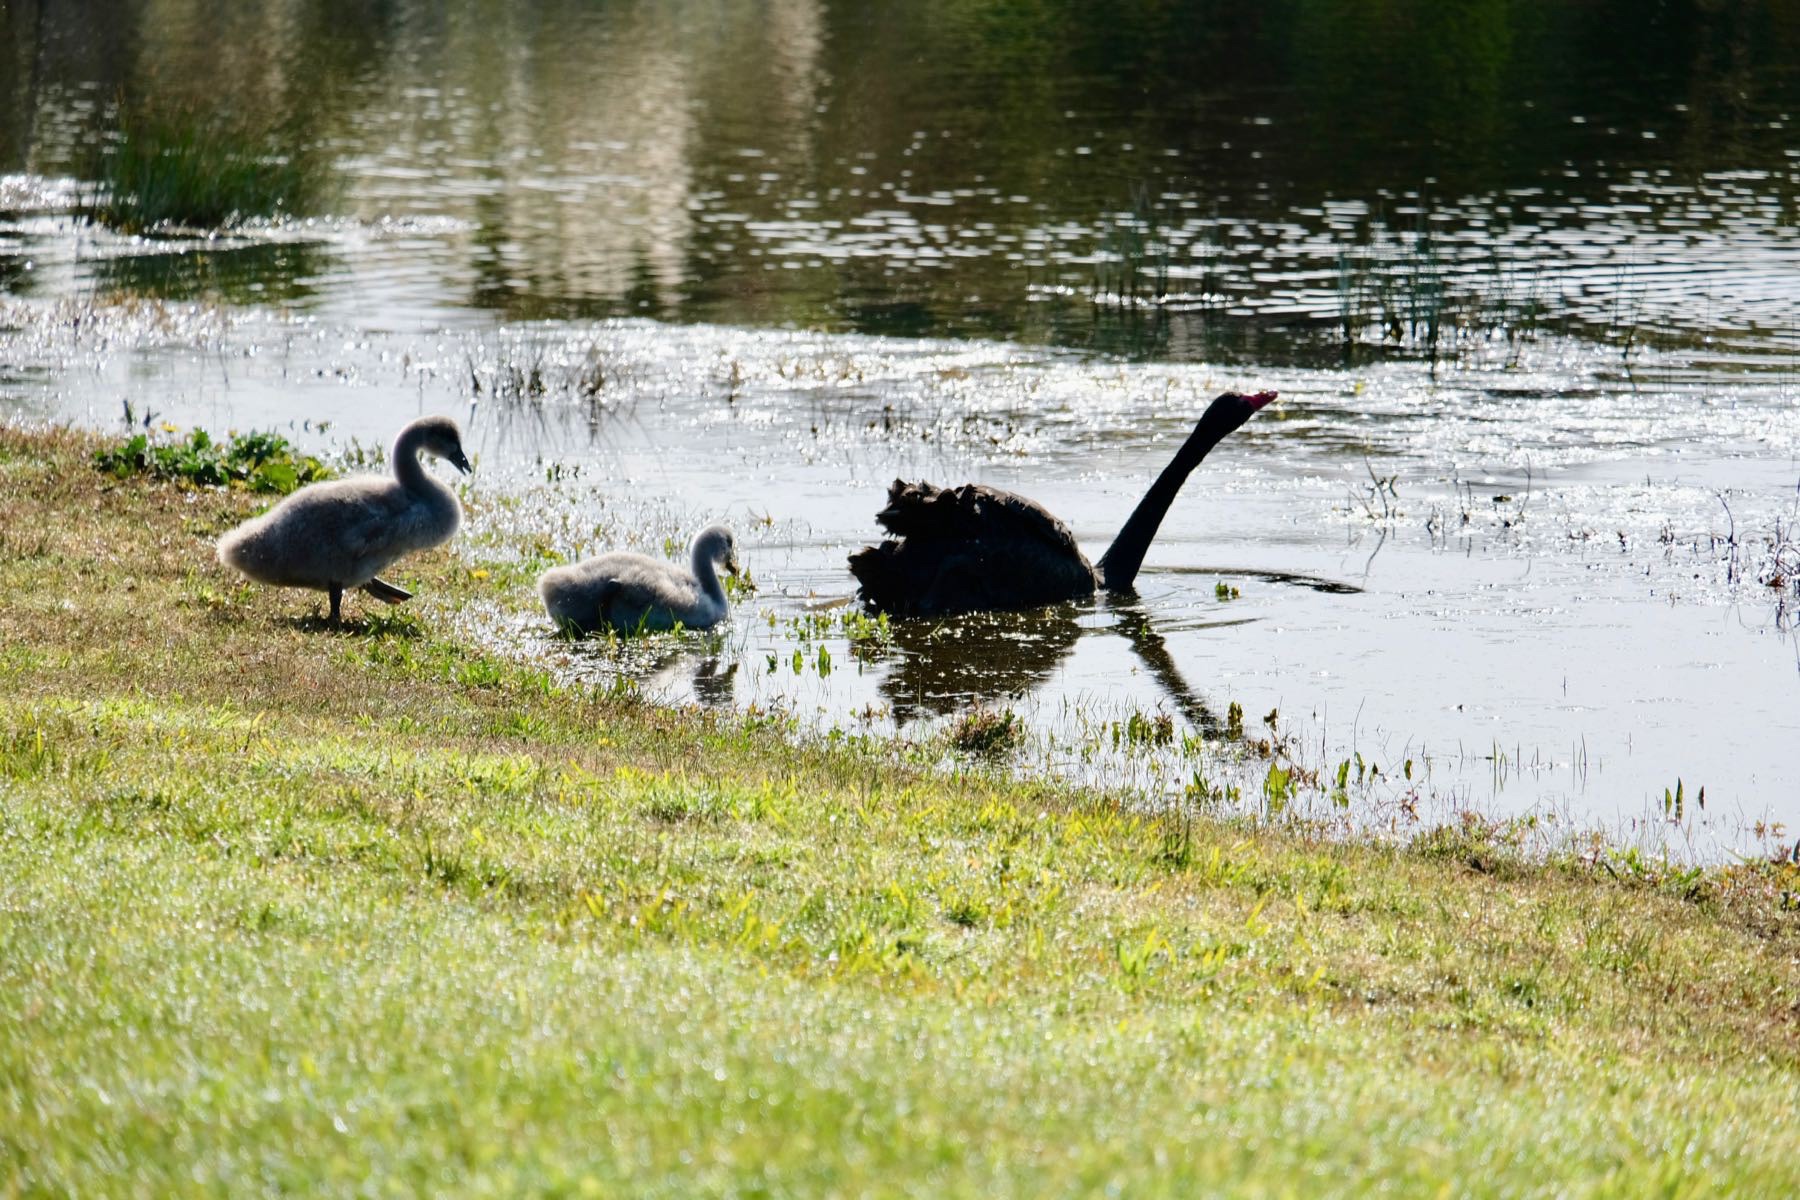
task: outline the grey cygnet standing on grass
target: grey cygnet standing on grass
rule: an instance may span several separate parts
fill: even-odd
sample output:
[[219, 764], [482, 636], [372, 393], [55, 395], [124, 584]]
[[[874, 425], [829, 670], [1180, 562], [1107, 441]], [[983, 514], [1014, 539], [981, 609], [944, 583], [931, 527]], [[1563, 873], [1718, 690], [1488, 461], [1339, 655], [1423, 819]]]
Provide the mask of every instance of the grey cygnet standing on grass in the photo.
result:
[[379, 572], [407, 554], [447, 542], [459, 528], [462, 510], [453, 490], [430, 475], [418, 459], [421, 452], [446, 460], [467, 475], [472, 469], [463, 449], [457, 424], [446, 416], [427, 416], [409, 423], [398, 433], [393, 450], [393, 479], [369, 476], [312, 484], [294, 493], [265, 514], [242, 524], [219, 539], [217, 560], [256, 581], [271, 585], [328, 591], [331, 622], [339, 622], [343, 590], [359, 587], [387, 603], [398, 604], [412, 594], [377, 577]]
[[732, 533], [721, 525], [703, 529], [690, 544], [691, 568], [631, 552], [612, 552], [544, 572], [537, 585], [549, 617], [563, 630], [588, 634], [608, 627], [621, 632], [670, 630], [677, 624], [696, 631], [710, 628], [725, 618], [730, 607], [717, 571], [721, 565], [734, 576], [740, 572]]

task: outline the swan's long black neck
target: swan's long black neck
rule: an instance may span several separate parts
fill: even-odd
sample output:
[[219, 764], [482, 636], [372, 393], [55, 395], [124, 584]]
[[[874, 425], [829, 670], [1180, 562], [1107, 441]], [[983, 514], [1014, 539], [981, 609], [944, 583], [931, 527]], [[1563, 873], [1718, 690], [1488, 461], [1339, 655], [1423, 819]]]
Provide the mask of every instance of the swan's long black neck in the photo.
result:
[[1198, 424], [1172, 460], [1164, 469], [1138, 504], [1095, 568], [1101, 584], [1107, 591], [1122, 592], [1130, 591], [1149, 547], [1168, 511], [1188, 477], [1210, 451], [1228, 434], [1233, 426], [1210, 419], [1210, 412]]

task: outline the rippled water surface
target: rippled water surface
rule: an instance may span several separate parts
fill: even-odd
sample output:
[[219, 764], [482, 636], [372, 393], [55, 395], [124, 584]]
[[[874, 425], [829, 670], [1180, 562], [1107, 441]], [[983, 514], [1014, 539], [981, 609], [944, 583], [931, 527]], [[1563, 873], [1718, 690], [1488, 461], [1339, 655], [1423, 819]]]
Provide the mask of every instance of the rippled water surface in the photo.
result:
[[[13, 413], [223, 429], [278, 426], [314, 447], [380, 446], [412, 414], [446, 410], [466, 420], [480, 466], [464, 553], [478, 560], [525, 536], [545, 560], [626, 545], [663, 553], [715, 518], [735, 526], [757, 586], [725, 632], [609, 648], [551, 640], [525, 593], [447, 619], [576, 675], [628, 679], [666, 699], [779, 711], [815, 730], [927, 733], [982, 704], [1025, 721], [1030, 763], [1176, 797], [1205, 777], [1238, 780], [1240, 807], [1267, 804], [1264, 737], [1321, 782], [1311, 801], [1329, 807], [1340, 763], [1364, 820], [1399, 822], [1465, 807], [1636, 829], [1708, 851], [1755, 846], [1757, 820], [1799, 822], [1800, 657], [1791, 622], [1800, 576], [1799, 7], [1502, 4], [1389, 6], [1382, 22], [1351, 4], [1088, 6], [763, 4], [341, 4], [297, 1], [243, 9], [193, 4], [7, 6], [0, 23], [0, 404]], [[1226, 387], [1280, 389], [1283, 398], [1215, 452], [1172, 510], [1133, 598], [993, 619], [902, 625], [875, 636], [852, 620], [844, 555], [874, 534], [873, 513], [894, 476], [991, 482], [1041, 499], [1097, 554], [1210, 398]], [[331, 174], [326, 216], [130, 239], [80, 219], [88, 169], [120, 99], [256, 115], [320, 152]], [[1684, 820], [1666, 823], [1664, 793], [1681, 781]]]

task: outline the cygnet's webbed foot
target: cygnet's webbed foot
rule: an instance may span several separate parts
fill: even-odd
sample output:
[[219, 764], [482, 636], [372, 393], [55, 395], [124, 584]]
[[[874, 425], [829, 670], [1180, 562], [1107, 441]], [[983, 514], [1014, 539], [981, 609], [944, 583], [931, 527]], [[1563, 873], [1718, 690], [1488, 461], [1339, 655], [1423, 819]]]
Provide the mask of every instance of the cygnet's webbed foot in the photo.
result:
[[371, 579], [362, 586], [367, 593], [389, 604], [399, 604], [412, 598], [411, 592], [376, 577]]

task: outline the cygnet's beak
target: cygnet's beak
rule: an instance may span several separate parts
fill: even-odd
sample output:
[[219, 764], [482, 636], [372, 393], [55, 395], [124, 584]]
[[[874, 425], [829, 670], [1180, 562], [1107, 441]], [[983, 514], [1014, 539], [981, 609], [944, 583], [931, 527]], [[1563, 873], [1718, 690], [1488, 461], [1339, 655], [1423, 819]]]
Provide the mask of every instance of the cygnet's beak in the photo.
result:
[[725, 566], [728, 574], [734, 577], [738, 577], [741, 573], [741, 568], [738, 560], [734, 554], [726, 559]]
[[449, 457], [449, 461], [462, 473], [466, 475], [472, 474], [472, 466], [461, 448], [456, 448]]

